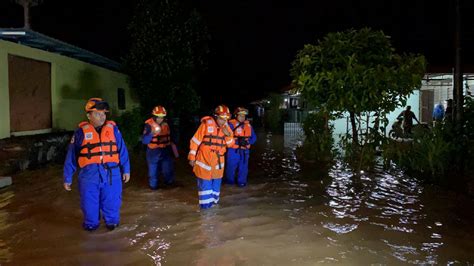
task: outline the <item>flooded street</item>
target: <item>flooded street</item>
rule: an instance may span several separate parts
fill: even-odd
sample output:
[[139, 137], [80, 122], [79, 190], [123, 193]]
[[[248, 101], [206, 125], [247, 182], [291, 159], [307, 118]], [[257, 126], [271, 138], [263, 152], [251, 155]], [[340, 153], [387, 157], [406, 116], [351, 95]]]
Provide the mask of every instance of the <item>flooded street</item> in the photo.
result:
[[145, 163], [132, 164], [132, 181], [124, 186], [121, 226], [110, 233], [102, 223], [100, 229], [91, 233], [83, 230], [76, 179], [71, 194], [62, 189], [62, 166], [25, 172], [14, 177], [14, 185], [0, 191], [0, 264], [29, 265], [207, 265], [304, 265], [327, 264], [370, 264], [374, 263], [399, 264], [431, 264], [474, 263], [474, 203], [451, 192], [425, 185], [394, 170], [389, 172], [380, 171], [376, 174], [353, 175], [339, 163], [323, 174], [313, 169], [302, 168], [296, 161], [291, 146], [283, 137], [262, 133], [251, 156], [249, 186], [240, 188], [223, 185], [220, 205], [205, 211], [198, 210], [196, 180], [182, 157], [177, 170], [177, 186], [154, 191], [148, 190]]

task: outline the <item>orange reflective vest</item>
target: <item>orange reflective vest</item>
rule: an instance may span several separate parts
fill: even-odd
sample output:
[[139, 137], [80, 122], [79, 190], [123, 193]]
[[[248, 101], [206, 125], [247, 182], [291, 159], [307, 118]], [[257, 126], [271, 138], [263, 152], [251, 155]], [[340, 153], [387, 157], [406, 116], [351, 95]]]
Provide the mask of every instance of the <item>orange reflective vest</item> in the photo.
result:
[[120, 161], [119, 156], [118, 149], [114, 132], [114, 127], [116, 124], [112, 121], [106, 121], [102, 127], [100, 135], [95, 129], [93, 125], [88, 122], [83, 122], [78, 125], [83, 130], [84, 138], [81, 145], [81, 149], [78, 155], [78, 165], [82, 168], [90, 164], [96, 164], [115, 163], [119, 164]]
[[[202, 118], [200, 126], [190, 141], [190, 151], [188, 155], [188, 159], [195, 162], [193, 170], [197, 177], [209, 180], [222, 178], [224, 171], [225, 154], [227, 147], [230, 147], [234, 141], [232, 131], [227, 123], [220, 128], [214, 119], [214, 118], [208, 116], [203, 118]], [[231, 134], [230, 136], [225, 136], [222, 130], [222, 127], [226, 127]]]
[[169, 125], [163, 121], [159, 126], [152, 118], [149, 119], [144, 122], [149, 125], [152, 129], [156, 127], [161, 127], [161, 128], [160, 132], [156, 133], [149, 144], [147, 144], [148, 148], [153, 149], [160, 148], [164, 148], [170, 145], [171, 145], [170, 132]]
[[252, 130], [249, 121], [247, 120], [242, 123], [235, 119], [233, 119], [228, 122], [233, 125], [233, 127], [234, 142], [231, 148], [236, 149], [250, 149], [250, 144], [244, 145], [241, 144], [241, 141], [244, 140], [248, 143], [250, 136], [251, 138]]

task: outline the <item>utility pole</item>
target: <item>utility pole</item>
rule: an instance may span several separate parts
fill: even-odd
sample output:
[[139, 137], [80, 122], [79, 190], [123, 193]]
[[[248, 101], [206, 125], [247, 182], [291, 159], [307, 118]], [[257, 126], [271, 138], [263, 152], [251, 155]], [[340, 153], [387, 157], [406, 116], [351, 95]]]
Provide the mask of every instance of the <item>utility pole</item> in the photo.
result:
[[34, 7], [42, 3], [42, 0], [14, 0], [15, 2], [23, 7], [24, 11], [24, 28], [27, 29], [31, 29], [30, 18], [30, 8]]
[[463, 109], [464, 100], [463, 83], [463, 73], [461, 67], [461, 13], [460, 0], [455, 0], [455, 21], [456, 25], [455, 40], [455, 63], [454, 78], [454, 82], [453, 99], [454, 97], [453, 119], [458, 127], [462, 123]]

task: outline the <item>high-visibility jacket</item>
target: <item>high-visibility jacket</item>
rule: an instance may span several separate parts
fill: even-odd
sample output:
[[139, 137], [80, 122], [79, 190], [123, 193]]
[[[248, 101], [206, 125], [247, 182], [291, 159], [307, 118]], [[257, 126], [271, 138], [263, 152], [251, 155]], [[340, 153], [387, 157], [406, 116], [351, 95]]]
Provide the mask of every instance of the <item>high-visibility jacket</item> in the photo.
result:
[[[225, 154], [227, 147], [230, 147], [234, 141], [232, 131], [226, 122], [221, 128], [212, 117], [207, 116], [201, 119], [202, 123], [190, 141], [190, 151], [188, 155], [188, 159], [195, 162], [193, 170], [197, 177], [208, 180], [222, 178], [224, 171]], [[222, 130], [224, 126], [232, 134], [226, 137]]]
[[147, 144], [148, 148], [153, 149], [160, 148], [164, 148], [170, 145], [171, 145], [170, 131], [169, 126], [166, 122], [162, 122], [159, 126], [153, 119], [154, 118], [151, 118], [145, 121], [146, 124], [150, 125], [151, 129], [158, 127], [162, 128], [161, 129], [160, 132], [156, 133], [153, 137], [150, 143]]
[[[231, 124], [231, 128], [233, 128], [234, 142], [231, 147], [231, 148], [236, 149], [250, 149], [250, 139], [252, 136], [252, 128], [248, 120], [247, 120], [242, 123], [235, 119], [229, 120], [229, 124]], [[247, 144], [245, 145], [241, 144], [243, 143]]]
[[88, 122], [83, 122], [78, 125], [83, 131], [84, 138], [82, 142], [80, 151], [78, 155], [78, 165], [82, 168], [90, 164], [120, 163], [120, 161], [116, 138], [114, 132], [114, 127], [116, 124], [112, 121], [106, 121], [103, 126], [99, 135], [93, 125]]

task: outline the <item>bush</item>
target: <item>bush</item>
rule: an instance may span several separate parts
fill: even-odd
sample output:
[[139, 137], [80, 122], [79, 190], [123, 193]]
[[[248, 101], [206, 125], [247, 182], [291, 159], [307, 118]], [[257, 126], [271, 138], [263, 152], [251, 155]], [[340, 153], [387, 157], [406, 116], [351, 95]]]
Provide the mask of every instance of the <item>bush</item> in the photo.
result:
[[441, 183], [443, 178], [446, 178], [451, 171], [458, 171], [455, 161], [456, 153], [462, 152], [463, 149], [461, 144], [463, 138], [459, 138], [460, 142], [452, 138], [452, 132], [449, 128], [439, 125], [430, 131], [420, 131], [418, 135], [416, 131], [413, 137], [413, 142], [409, 143], [401, 143], [391, 140], [385, 145], [383, 155], [386, 160], [391, 160], [408, 172], [422, 178], [426, 181], [436, 183]]
[[305, 135], [305, 139], [303, 143], [302, 147], [299, 148], [299, 153], [305, 161], [327, 162], [332, 161], [333, 157], [333, 148], [334, 140], [332, 135], [334, 127], [333, 125], [329, 125], [327, 116], [321, 112], [309, 114], [306, 118], [303, 123], [303, 130]]
[[117, 124], [128, 148], [129, 149], [133, 149], [138, 145], [140, 137], [143, 131], [144, 122], [146, 118], [143, 116], [140, 108], [136, 108], [131, 111], [126, 111], [120, 116], [115, 118], [115, 121]]
[[341, 138], [340, 145], [342, 153], [340, 155], [342, 160], [346, 162], [354, 171], [358, 172], [361, 170], [369, 171], [375, 168], [377, 153], [377, 145], [375, 141], [367, 142], [361, 144], [357, 144], [353, 143], [351, 135], [346, 135]]

